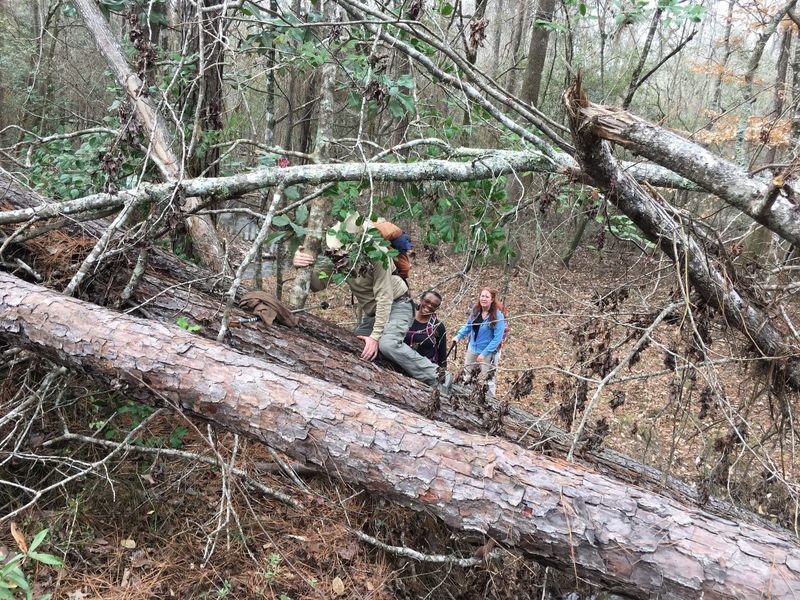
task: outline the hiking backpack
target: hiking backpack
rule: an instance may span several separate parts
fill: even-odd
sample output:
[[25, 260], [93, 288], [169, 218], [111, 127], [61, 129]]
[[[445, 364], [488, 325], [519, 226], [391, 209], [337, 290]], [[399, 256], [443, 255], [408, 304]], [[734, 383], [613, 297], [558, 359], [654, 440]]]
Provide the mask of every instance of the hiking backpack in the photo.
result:
[[390, 246], [399, 252], [393, 259], [397, 274], [406, 281], [409, 276], [411, 265], [408, 253], [413, 247], [408, 236], [400, 227], [386, 220], [380, 220], [373, 224], [384, 239], [390, 242]]
[[499, 351], [502, 347], [503, 343], [508, 335], [509, 329], [509, 325], [508, 314], [505, 307], [501, 301], [497, 300], [496, 299], [497, 309], [503, 313], [505, 321], [505, 325], [504, 329], [503, 336], [497, 350]]

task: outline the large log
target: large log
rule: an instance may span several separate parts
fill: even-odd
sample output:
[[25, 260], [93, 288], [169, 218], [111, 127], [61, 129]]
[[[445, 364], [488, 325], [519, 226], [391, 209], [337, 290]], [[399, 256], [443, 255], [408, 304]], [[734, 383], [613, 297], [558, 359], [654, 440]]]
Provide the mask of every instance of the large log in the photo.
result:
[[129, 396], [154, 404], [175, 403], [189, 413], [264, 442], [298, 460], [415, 509], [428, 511], [456, 529], [481, 532], [536, 559], [634, 597], [706, 598], [710, 599], [785, 597], [800, 594], [800, 549], [795, 538], [751, 525], [732, 522], [601, 475], [589, 468], [542, 456], [501, 439], [462, 432], [344, 388], [253, 358], [175, 327], [123, 315], [24, 282], [0, 272], [0, 338], [87, 373], [103, 383], [122, 386]]
[[[435, 417], [463, 431], [484, 432], [490, 427], [495, 434], [522, 445], [564, 456], [572, 445], [572, 435], [518, 405], [511, 405], [504, 416], [497, 402], [485, 403], [478, 398], [459, 398], [457, 402], [444, 401], [434, 406], [430, 388], [387, 368], [386, 362], [367, 363], [359, 359], [361, 345], [349, 332], [311, 314], [301, 315], [299, 330], [290, 330], [277, 324], [269, 327], [259, 322], [231, 330], [226, 340], [230, 346], [242, 352], [397, 406]], [[172, 325], [177, 315], [184, 314], [203, 327], [197, 334], [214, 340], [221, 324], [223, 302], [219, 293], [231, 283], [191, 263], [184, 262], [173, 255], [153, 247], [147, 271], [131, 297], [135, 306], [144, 306], [139, 315]], [[661, 471], [606, 448], [597, 448], [579, 456], [606, 474], [669, 496], [681, 502], [694, 504], [724, 518], [773, 527], [754, 514], [715, 497], [702, 494], [694, 487]], [[97, 271], [83, 292], [84, 298], [101, 305], [114, 298], [116, 292], [126, 284], [135, 260], [135, 249], [131, 249], [130, 256], [121, 255], [115, 263]], [[0, 207], [4, 204], [16, 209], [37, 208], [46, 203], [41, 196], [22, 188], [0, 173]], [[101, 237], [106, 222], [86, 222], [72, 229], [72, 236]], [[29, 246], [28, 250], [34, 254], [39, 247]], [[240, 311], [234, 311], [234, 317], [245, 316]]]

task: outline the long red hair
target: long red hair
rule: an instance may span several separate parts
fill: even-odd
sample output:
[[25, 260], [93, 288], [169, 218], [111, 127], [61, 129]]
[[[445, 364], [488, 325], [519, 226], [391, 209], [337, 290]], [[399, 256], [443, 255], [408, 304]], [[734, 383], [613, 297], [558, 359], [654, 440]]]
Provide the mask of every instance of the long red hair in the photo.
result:
[[[491, 295], [492, 301], [490, 305], [489, 312], [488, 321], [491, 328], [494, 329], [496, 325], [497, 319], [498, 304], [497, 297], [497, 290], [487, 287], [483, 287], [479, 293], [478, 298], [480, 298], [480, 294], [484, 291], [488, 291]], [[480, 304], [480, 300], [473, 307], [470, 320], [474, 322], [475, 318], [482, 312], [482, 308]]]

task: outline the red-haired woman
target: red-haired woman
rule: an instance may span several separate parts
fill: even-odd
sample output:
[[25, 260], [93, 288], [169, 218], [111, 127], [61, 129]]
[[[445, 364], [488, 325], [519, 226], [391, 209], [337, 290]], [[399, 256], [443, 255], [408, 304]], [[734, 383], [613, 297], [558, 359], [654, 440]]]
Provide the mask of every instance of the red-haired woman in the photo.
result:
[[455, 343], [469, 335], [469, 346], [465, 358], [465, 371], [468, 377], [475, 366], [480, 365], [481, 372], [488, 385], [490, 395], [494, 397], [496, 390], [496, 356], [505, 331], [505, 317], [502, 311], [498, 309], [497, 291], [490, 288], [483, 288], [479, 294], [478, 301], [471, 311], [467, 322], [451, 340]]

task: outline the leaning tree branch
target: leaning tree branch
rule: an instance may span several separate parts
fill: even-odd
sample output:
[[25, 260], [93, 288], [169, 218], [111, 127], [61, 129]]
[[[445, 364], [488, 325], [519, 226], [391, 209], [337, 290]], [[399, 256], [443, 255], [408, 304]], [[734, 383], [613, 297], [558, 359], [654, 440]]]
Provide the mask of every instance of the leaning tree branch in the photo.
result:
[[797, 202], [800, 198], [796, 183], [783, 182], [776, 188], [770, 179], [754, 176], [735, 164], [709, 151], [700, 145], [675, 133], [648, 122], [626, 111], [595, 104], [587, 100], [585, 105], [575, 105], [582, 133], [589, 134], [617, 143], [693, 182], [712, 193], [793, 244], [800, 245], [800, 221], [797, 217]]
[[644, 75], [636, 82], [635, 89], [637, 89], [663, 65], [671, 58], [681, 51], [697, 34], [698, 30], [694, 29], [689, 36], [681, 42], [671, 51], [665, 56]]
[[[229, 199], [276, 185], [286, 187], [299, 184], [315, 184], [373, 179], [382, 182], [452, 181], [462, 182], [493, 178], [513, 172], [561, 173], [574, 177], [581, 176], [575, 165], [561, 165], [536, 150], [519, 151], [487, 150], [480, 155], [473, 149], [460, 149], [455, 152], [470, 155], [470, 161], [430, 160], [407, 163], [336, 163], [263, 168], [227, 177], [183, 179], [180, 183], [142, 184], [136, 188], [120, 191], [115, 194], [99, 193], [74, 200], [18, 210], [0, 211], [0, 225], [9, 224], [121, 207], [138, 198], [149, 195], [156, 199], [167, 198], [177, 190], [187, 195], [222, 200]], [[632, 163], [625, 167], [632, 175], [657, 187], [673, 187], [683, 189], [697, 189], [694, 184], [657, 166]], [[0, 186], [0, 201], [2, 201], [4, 186]]]
[[[148, 96], [146, 86], [130, 66], [119, 42], [93, 0], [76, 0], [75, 3], [98, 49], [105, 59], [133, 106], [139, 121], [145, 131], [154, 160], [158, 164], [166, 171], [167, 178], [171, 180], [180, 180], [183, 176], [183, 166], [171, 144], [171, 137], [165, 121], [158, 109]], [[223, 253], [221, 244], [210, 218], [191, 214], [200, 205], [199, 198], [186, 197], [182, 204], [188, 215], [187, 224], [193, 240], [195, 249], [201, 254], [204, 261], [218, 270], [225, 268], [222, 262]]]
[[581, 81], [578, 77], [564, 94], [564, 101], [570, 118], [579, 158], [583, 168], [606, 192], [609, 199], [641, 229], [643, 233], [686, 273], [691, 283], [705, 301], [723, 315], [728, 324], [737, 328], [750, 340], [754, 349], [764, 358], [775, 362], [777, 368], [784, 373], [792, 387], [800, 389], [800, 362], [798, 348], [793, 344], [786, 343], [784, 336], [773, 324], [770, 315], [759, 307], [733, 285], [730, 277], [683, 226], [667, 204], [659, 202], [648, 193], [632, 178], [622, 170], [612, 153], [609, 143], [597, 136], [595, 127], [588, 120], [591, 106], [581, 88]]

